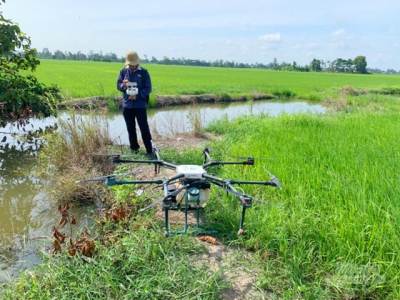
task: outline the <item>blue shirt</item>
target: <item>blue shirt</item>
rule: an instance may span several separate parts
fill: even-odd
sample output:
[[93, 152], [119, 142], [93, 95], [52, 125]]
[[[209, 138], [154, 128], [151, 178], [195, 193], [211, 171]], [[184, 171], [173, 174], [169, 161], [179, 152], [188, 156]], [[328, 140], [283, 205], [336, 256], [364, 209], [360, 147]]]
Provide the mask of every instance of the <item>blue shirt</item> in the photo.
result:
[[[117, 82], [117, 89], [123, 93], [123, 107], [130, 108], [146, 108], [147, 104], [146, 97], [151, 93], [152, 89], [150, 76], [147, 70], [143, 68], [139, 65], [137, 69], [133, 71], [127, 66], [120, 70], [119, 76]], [[127, 87], [122, 83], [126, 78], [130, 82], [136, 82], [138, 90], [138, 94], [136, 96], [136, 100], [130, 100], [126, 92]]]

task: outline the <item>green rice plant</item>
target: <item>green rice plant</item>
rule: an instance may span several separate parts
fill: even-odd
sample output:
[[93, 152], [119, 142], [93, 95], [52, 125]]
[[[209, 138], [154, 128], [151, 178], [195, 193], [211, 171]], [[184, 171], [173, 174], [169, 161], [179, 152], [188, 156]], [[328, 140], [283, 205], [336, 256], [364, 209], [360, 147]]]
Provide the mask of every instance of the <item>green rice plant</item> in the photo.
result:
[[[183, 66], [170, 66], [149, 64], [143, 66], [149, 70], [153, 87], [153, 91], [150, 97], [150, 104], [154, 103], [154, 96], [159, 95], [208, 94], [223, 95], [231, 97], [252, 95], [254, 90], [267, 95], [271, 95], [275, 92], [280, 96], [307, 99], [312, 90], [312, 100], [324, 98], [328, 95], [333, 96], [337, 95], [343, 87], [350, 86], [359, 91], [366, 91], [370, 90], [394, 93], [398, 94], [400, 88], [397, 75], [370, 75], [308, 72], [281, 72], [258, 69], [237, 69]], [[39, 81], [48, 84], [57, 84], [66, 95], [76, 98], [99, 96], [106, 97], [120, 97], [121, 93], [115, 88], [119, 71], [124, 65], [120, 63], [111, 63], [53, 60], [41, 60], [41, 64], [35, 73]]]
[[266, 180], [269, 176], [262, 167], [266, 167], [278, 177], [284, 187], [282, 191], [265, 187], [243, 186], [245, 192], [263, 200], [282, 205], [283, 209], [254, 202], [254, 209], [248, 210], [245, 237], [235, 237], [240, 216], [240, 206], [237, 199], [228, 199], [222, 195], [212, 198], [213, 204], [208, 204], [220, 208], [209, 211], [209, 218], [217, 220], [230, 234], [224, 234], [227, 241], [245, 246], [265, 258], [264, 279], [260, 279], [260, 287], [273, 291], [282, 297], [307, 299], [358, 298], [395, 299], [400, 297], [399, 281], [400, 251], [400, 206], [397, 200], [400, 195], [400, 164], [398, 147], [400, 119], [399, 114], [399, 101], [387, 99], [391, 109], [375, 109], [373, 103], [350, 113], [282, 115], [275, 119], [267, 116], [239, 118], [231, 123], [220, 122], [209, 127], [225, 135], [223, 143], [231, 155], [250, 155], [263, 158], [257, 161], [254, 167], [239, 166], [221, 169], [220, 177], [250, 180]]

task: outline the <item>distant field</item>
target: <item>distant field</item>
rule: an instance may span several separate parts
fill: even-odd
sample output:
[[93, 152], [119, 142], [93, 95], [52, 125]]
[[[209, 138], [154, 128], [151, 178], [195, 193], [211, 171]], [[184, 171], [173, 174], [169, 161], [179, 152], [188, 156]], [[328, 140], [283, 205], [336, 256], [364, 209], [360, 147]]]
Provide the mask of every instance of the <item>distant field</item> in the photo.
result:
[[[213, 94], [237, 96], [241, 95], [252, 96], [260, 93], [267, 94], [293, 96], [313, 100], [320, 100], [335, 93], [345, 86], [351, 86], [358, 90], [382, 90], [395, 88], [400, 91], [400, 75], [368, 75], [350, 74], [285, 72], [256, 69], [235, 69], [185, 66], [170, 66], [149, 64], [143, 66], [149, 70], [152, 79], [153, 89], [153, 95], [161, 95], [204, 94]], [[94, 96], [117, 96], [121, 94], [116, 89], [116, 82], [119, 71], [124, 65], [120, 63], [109, 63], [51, 60], [41, 60], [41, 64], [35, 73], [40, 82], [47, 84], [56, 84], [62, 88], [63, 93], [75, 98]]]

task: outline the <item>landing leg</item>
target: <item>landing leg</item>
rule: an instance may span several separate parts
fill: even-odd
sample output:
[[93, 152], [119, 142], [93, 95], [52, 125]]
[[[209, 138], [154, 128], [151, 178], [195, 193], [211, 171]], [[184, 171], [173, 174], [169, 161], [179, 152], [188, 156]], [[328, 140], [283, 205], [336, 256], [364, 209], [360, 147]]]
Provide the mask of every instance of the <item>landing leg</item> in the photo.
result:
[[246, 206], [243, 205], [242, 208], [242, 214], [240, 224], [240, 228], [238, 232], [239, 237], [240, 236], [243, 235], [244, 231], [243, 228], [244, 224], [244, 220], [245, 216]]
[[169, 223], [168, 219], [169, 221], [168, 217], [169, 219], [168, 212], [168, 208], [164, 208], [165, 212], [165, 231], [164, 235], [165, 239], [167, 237], [169, 237], [169, 230], [168, 228], [169, 224], [167, 223]]

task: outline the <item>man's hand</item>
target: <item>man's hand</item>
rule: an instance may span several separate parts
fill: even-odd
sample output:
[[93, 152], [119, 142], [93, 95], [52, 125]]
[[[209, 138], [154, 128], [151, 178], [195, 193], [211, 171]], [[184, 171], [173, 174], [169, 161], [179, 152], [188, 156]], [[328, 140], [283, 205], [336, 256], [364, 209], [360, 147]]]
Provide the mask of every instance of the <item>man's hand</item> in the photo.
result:
[[129, 99], [132, 100], [136, 100], [136, 95], [133, 95], [129, 96]]
[[126, 79], [124, 80], [122, 81], [124, 82], [122, 82], [125, 87], [126, 85], [126, 84], [130, 81]]

